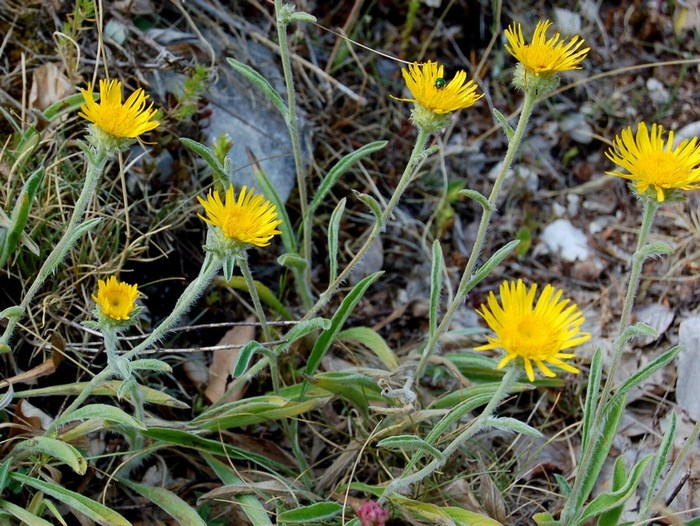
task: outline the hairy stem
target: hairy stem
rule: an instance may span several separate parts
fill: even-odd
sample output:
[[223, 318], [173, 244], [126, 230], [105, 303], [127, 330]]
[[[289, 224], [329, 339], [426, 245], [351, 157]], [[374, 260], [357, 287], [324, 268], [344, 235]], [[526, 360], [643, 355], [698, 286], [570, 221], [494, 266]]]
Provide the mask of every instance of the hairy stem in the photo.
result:
[[312, 247], [311, 234], [313, 218], [306, 212], [308, 207], [307, 184], [302, 155], [301, 146], [296, 117], [296, 106], [293, 73], [289, 52], [287, 34], [288, 20], [282, 0], [275, 0], [275, 10], [277, 26], [279, 49], [287, 95], [288, 114], [287, 125], [291, 141], [294, 160], [302, 221], [302, 250], [301, 254], [306, 260], [308, 264], [303, 273], [303, 282], [296, 285], [304, 307], [308, 310], [312, 305], [311, 285]]
[[[612, 363], [601, 394], [598, 398], [596, 411], [591, 428], [594, 437], [598, 437], [604, 426], [616, 425], [620, 422], [605, 422], [604, 417], [607, 402], [610, 396], [618, 367], [627, 341], [621, 336], [629, 323], [629, 318], [634, 304], [634, 300], [639, 286], [644, 257], [642, 252], [646, 245], [654, 217], [659, 205], [657, 201], [645, 198], [642, 222], [639, 233], [638, 242], [632, 258], [629, 281], [618, 328], [618, 336], [615, 341]], [[584, 473], [588, 472], [595, 447], [598, 442], [595, 438], [587, 442], [586, 450], [582, 451], [572, 491], [562, 511], [560, 521], [564, 524], [568, 524], [578, 512], [578, 507], [588, 496], [583, 494]]]
[[423, 157], [428, 139], [430, 134], [426, 131], [419, 128], [415, 144], [408, 162], [397, 186], [380, 219], [375, 224], [360, 249], [337, 277], [320, 296], [316, 304], [309, 310], [303, 319], [308, 319], [315, 315], [327, 302], [332, 296], [336, 290], [348, 277], [354, 268], [368, 252], [372, 244], [383, 231], [388, 220], [399, 201], [403, 193], [412, 180], [416, 166]]
[[87, 155], [87, 164], [86, 175], [81, 192], [76, 202], [72, 213], [63, 235], [46, 259], [29, 289], [25, 294], [20, 305], [21, 314], [9, 316], [7, 325], [0, 339], [0, 344], [7, 345], [11, 339], [17, 324], [48, 276], [53, 273], [58, 265], [65, 257], [75, 240], [75, 232], [79, 225], [90, 200], [94, 194], [101, 175], [109, 158], [108, 152], [104, 149], [92, 149]]
[[260, 300], [248, 262], [247, 253], [244, 252], [241, 256], [237, 258], [240, 267], [247, 287], [250, 295], [252, 299], [257, 316], [262, 328], [264, 338], [267, 342], [272, 341], [272, 336]]
[[448, 328], [452, 318], [457, 310], [462, 304], [470, 290], [469, 283], [474, 271], [483, 246], [490, 221], [494, 211], [497, 199], [504, 181], [521, 143], [536, 100], [536, 94], [532, 91], [526, 91], [518, 123], [508, 147], [503, 164], [488, 198], [489, 207], [482, 210], [482, 214], [476, 238], [453, 301], [449, 305], [437, 329], [424, 346], [422, 355], [416, 370], [415, 378], [418, 383], [429, 360], [436, 348], [440, 337]]
[[490, 419], [498, 405], [509, 393], [513, 385], [519, 376], [520, 369], [514, 366], [507, 369], [506, 373], [502, 378], [501, 383], [480, 415], [468, 425], [464, 431], [457, 437], [443, 450], [441, 458], [435, 458], [423, 468], [412, 474], [402, 476], [392, 481], [386, 488], [379, 502], [384, 502], [393, 494], [407, 490], [414, 484], [424, 479], [442, 467], [447, 461], [467, 440], [481, 431], [486, 427], [486, 421]]

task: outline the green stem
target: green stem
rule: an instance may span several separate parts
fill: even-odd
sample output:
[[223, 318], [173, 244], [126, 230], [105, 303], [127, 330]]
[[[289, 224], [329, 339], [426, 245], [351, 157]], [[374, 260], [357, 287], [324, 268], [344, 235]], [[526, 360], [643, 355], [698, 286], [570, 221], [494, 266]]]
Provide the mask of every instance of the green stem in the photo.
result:
[[76, 202], [70, 219], [64, 230], [64, 234], [45, 260], [31, 286], [24, 296], [20, 305], [21, 314], [9, 316], [7, 325], [0, 339], [0, 345], [7, 345], [12, 337], [17, 324], [48, 276], [53, 273], [58, 265], [65, 257], [75, 240], [74, 234], [95, 191], [102, 172], [109, 158], [108, 152], [104, 149], [91, 149], [87, 156], [87, 167], [85, 180], [80, 194]]
[[294, 159], [302, 220], [302, 250], [301, 254], [306, 260], [308, 264], [303, 274], [303, 284], [298, 284], [299, 294], [306, 310], [312, 306], [311, 284], [312, 250], [312, 244], [311, 235], [312, 219], [311, 215], [306, 213], [308, 206], [308, 201], [306, 185], [306, 176], [304, 168], [296, 116], [296, 106], [293, 74], [288, 45], [287, 32], [288, 18], [287, 7], [283, 5], [282, 0], [275, 0], [275, 10], [277, 26], [279, 49], [287, 95], [288, 114], [287, 125], [290, 137]]
[[221, 268], [222, 264], [221, 258], [211, 252], [207, 251], [198, 276], [192, 281], [178, 299], [172, 311], [145, 340], [123, 356], [125, 359], [129, 360], [146, 350], [157, 341], [162, 339], [165, 335], [179, 320], [189, 309], [192, 305], [205, 291]]
[[408, 162], [396, 188], [381, 217], [375, 224], [361, 247], [344, 269], [320, 296], [317, 302], [306, 314], [303, 319], [308, 319], [315, 315], [327, 302], [332, 296], [338, 287], [347, 279], [354, 268], [368, 252], [372, 244], [383, 231], [389, 218], [399, 201], [403, 193], [412, 180], [416, 166], [423, 157], [430, 133], [420, 127], [415, 144]]
[[256, 314], [261, 325], [265, 341], [272, 341], [272, 336], [260, 300], [254, 280], [249, 267], [247, 253], [243, 252], [237, 259], [250, 295], [252, 299]]
[[518, 123], [508, 147], [503, 164], [488, 198], [489, 207], [482, 210], [482, 214], [476, 238], [453, 301], [449, 305], [437, 329], [427, 342], [416, 370], [415, 378], [418, 383], [429, 360], [436, 348], [440, 337], [448, 328], [452, 318], [457, 310], [462, 304], [471, 289], [469, 285], [484, 243], [490, 220], [496, 207], [496, 202], [503, 183], [522, 141], [527, 125], [536, 101], [536, 94], [532, 91], [526, 91]]
[[490, 419], [498, 405], [509, 393], [520, 374], [520, 368], [513, 366], [508, 368], [497, 389], [480, 415], [467, 426], [465, 430], [444, 449], [441, 458], [435, 458], [420, 470], [410, 475], [405, 475], [392, 481], [386, 488], [379, 502], [383, 502], [396, 492], [401, 492], [430, 475], [443, 466], [452, 455], [469, 439], [484, 429], [486, 421]]
[[629, 282], [618, 329], [618, 333], [611, 366], [604, 385], [603, 393], [599, 399], [598, 414], [598, 420], [602, 413], [604, 403], [599, 403], [607, 400], [612, 388], [626, 342], [621, 337], [628, 325], [635, 298], [639, 287], [644, 258], [642, 252], [646, 245], [654, 217], [659, 205], [658, 201], [651, 199], [645, 199], [642, 221], [640, 228], [637, 246], [632, 257]]
[[590, 464], [600, 431], [604, 425], [616, 425], [620, 422], [606, 422], [603, 417], [608, 399], [610, 396], [626, 342], [622, 335], [627, 327], [639, 285], [644, 258], [643, 251], [646, 245], [655, 214], [659, 206], [658, 202], [652, 199], [645, 199], [642, 221], [640, 228], [637, 246], [631, 260], [630, 276], [613, 352], [613, 359], [601, 394], [598, 398], [596, 412], [591, 427], [593, 438], [587, 442], [587, 447], [581, 454], [581, 460], [577, 467], [577, 473], [572, 491], [562, 511], [560, 520], [564, 525], [573, 520], [573, 516], [578, 512], [577, 508], [588, 496], [579, 494], [583, 491], [584, 476], [582, 474], [587, 472]]

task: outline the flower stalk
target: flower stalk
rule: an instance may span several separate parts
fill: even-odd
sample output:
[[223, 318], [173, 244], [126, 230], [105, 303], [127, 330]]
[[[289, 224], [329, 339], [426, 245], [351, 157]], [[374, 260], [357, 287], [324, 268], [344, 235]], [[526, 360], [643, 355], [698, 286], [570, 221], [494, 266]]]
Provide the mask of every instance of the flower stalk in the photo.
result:
[[362, 246], [342, 271], [320, 296], [316, 304], [309, 309], [303, 319], [310, 319], [324, 306], [338, 288], [349, 276], [352, 271], [368, 252], [372, 244], [384, 230], [387, 222], [405, 190], [413, 178], [415, 169], [426, 152], [426, 145], [431, 133], [423, 128], [418, 128], [418, 134], [411, 154], [397, 186], [381, 216], [375, 223]]
[[32, 284], [24, 296], [17, 312], [9, 316], [7, 325], [0, 339], [0, 346], [7, 346], [12, 338], [15, 329], [20, 319], [49, 275], [53, 273], [77, 240], [76, 234], [79, 229], [85, 211], [91, 199], [94, 195], [101, 175], [110, 156], [105, 148], [95, 148], [85, 147], [87, 161], [86, 176], [82, 188], [62, 237], [45, 260]]
[[256, 314], [261, 325], [265, 341], [272, 341], [272, 336], [257, 290], [248, 262], [247, 252], [243, 252], [237, 259], [240, 268], [250, 295], [252, 299]]
[[497, 199], [504, 181], [521, 143], [537, 97], [535, 90], [526, 90], [518, 123], [511, 139], [500, 171], [493, 186], [488, 198], [488, 206], [483, 207], [482, 214], [476, 238], [455, 295], [436, 330], [430, 337], [425, 345], [415, 373], [416, 382], [420, 381], [430, 358], [435, 351], [440, 337], [448, 328], [452, 318], [457, 310], [463, 303], [471, 289], [470, 284], [478, 259], [482, 250], [491, 218], [496, 208]]
[[303, 272], [303, 283], [300, 289], [300, 297], [306, 309], [311, 308], [312, 298], [311, 290], [312, 246], [311, 234], [313, 217], [306, 213], [308, 205], [306, 172], [304, 166], [296, 114], [296, 103], [292, 67], [289, 52], [287, 34], [287, 27], [291, 19], [291, 6], [283, 4], [282, 0], [275, 0], [274, 4], [277, 24], [279, 49], [287, 95], [287, 125], [290, 137], [295, 165], [297, 185], [302, 221], [302, 247], [301, 256], [305, 258], [308, 264]]

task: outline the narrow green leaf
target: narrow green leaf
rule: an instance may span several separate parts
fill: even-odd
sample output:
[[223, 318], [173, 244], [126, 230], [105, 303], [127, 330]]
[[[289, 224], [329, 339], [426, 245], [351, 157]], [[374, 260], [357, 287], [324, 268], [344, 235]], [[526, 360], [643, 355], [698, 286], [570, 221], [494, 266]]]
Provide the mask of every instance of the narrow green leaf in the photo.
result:
[[251, 359], [255, 352], [268, 353], [271, 351], [256, 341], [250, 341], [241, 348], [237, 356], [237, 359], [233, 369], [232, 375], [234, 378], [242, 376], [247, 370]]
[[643, 323], [636, 323], [636, 324], [628, 326], [624, 329], [622, 333], [616, 342], [616, 346], [623, 342], [626, 342], [632, 338], [637, 337], [656, 337], [657, 333], [655, 329], [648, 325]]
[[130, 366], [132, 370], [145, 370], [168, 373], [173, 371], [170, 365], [163, 361], [158, 359], [138, 359], [131, 362]]
[[131, 523], [118, 513], [103, 505], [81, 494], [69, 490], [52, 482], [20, 474], [15, 472], [11, 474], [11, 478], [20, 483], [25, 484], [39, 491], [41, 491], [79, 512], [103, 526], [131, 526]]
[[123, 485], [138, 493], [159, 507], [174, 519], [180, 526], [206, 526], [206, 522], [182, 499], [172, 492], [164, 488], [137, 483], [126, 479], [119, 479], [119, 482]]
[[176, 429], [156, 428], [150, 428], [141, 434], [160, 442], [164, 446], [175, 446], [192, 449], [206, 454], [224, 457], [233, 461], [238, 461], [255, 464], [266, 470], [270, 470], [285, 475], [291, 475], [292, 471], [288, 466], [272, 459], [267, 455], [258, 454], [232, 445], [225, 444], [218, 440], [207, 439], [193, 432]]
[[326, 521], [338, 515], [342, 510], [342, 506], [335, 502], [320, 502], [311, 505], [297, 508], [293, 510], [289, 510], [278, 514], [277, 519], [278, 524], [301, 524], [305, 523], [316, 524]]
[[565, 477], [560, 474], [555, 473], [554, 476], [560, 491], [561, 495], [566, 498], [570, 496], [572, 492], [572, 488], [568, 482]]
[[314, 374], [323, 357], [326, 353], [342, 328], [344, 324], [356, 306], [363, 297], [367, 290], [383, 273], [380, 271], [366, 277], [358, 283], [344, 299], [332, 318], [330, 327], [322, 333], [313, 348], [309, 357], [305, 373], [310, 376]]
[[[431, 402], [428, 409], [452, 409], [457, 407], [461, 403], [467, 400], [485, 395], [489, 397], [493, 395], [500, 385], [500, 382], [485, 382], [448, 392]], [[514, 394], [528, 390], [532, 388], [531, 384], [527, 383], [516, 383], [510, 392]]]
[[538, 437], [542, 437], [542, 433], [529, 425], [514, 418], [506, 417], [500, 417], [496, 418], [491, 418], [484, 420], [484, 427], [493, 427], [500, 430], [518, 433], [538, 438]]
[[7, 260], [15, 251], [18, 243], [24, 231], [29, 215], [31, 205], [34, 200], [44, 173], [43, 165], [31, 175], [24, 184], [11, 215], [11, 226], [7, 231], [1, 246], [0, 259], [0, 266], [4, 266]]
[[637, 257], [643, 261], [649, 258], [658, 256], [672, 254], [674, 249], [666, 243], [659, 242], [649, 244], [642, 248], [639, 253]]
[[312, 200], [305, 214], [310, 215], [314, 213], [341, 176], [345, 174], [354, 164], [363, 158], [386, 147], [389, 141], [375, 141], [353, 151], [345, 156], [332, 167], [326, 175], [316, 191]]
[[12, 463], [12, 458], [7, 458], [0, 466], [0, 493], [1, 495], [6, 487], [10, 470]]
[[576, 498], [576, 505], [575, 509], [580, 509], [590, 494], [599, 476], [603, 465], [606, 461], [622, 415], [625, 407], [624, 398], [615, 401], [611, 400], [607, 405], [602, 428], [594, 430], [596, 434], [590, 463], [587, 467], [584, 472], [579, 474], [584, 478], [578, 495], [573, 496]]
[[551, 514], [544, 512], [533, 515], [533, 519], [537, 526], [562, 526], [560, 522], [554, 519]]
[[[612, 490], [617, 491], [623, 487], [627, 479], [627, 475], [623, 457], [619, 456], [615, 461], [613, 469]], [[624, 507], [620, 504], [602, 513], [599, 518], [597, 526], [618, 526]]]
[[52, 526], [52, 524], [44, 519], [34, 514], [29, 511], [10, 502], [0, 499], [0, 509], [5, 511], [21, 521], [28, 526]]
[[591, 364], [584, 406], [581, 433], [582, 440], [581, 451], [586, 451], [588, 442], [594, 437], [591, 436], [592, 430], [592, 426], [597, 408], [597, 402], [602, 375], [602, 351], [599, 346], [595, 351]]
[[307, 377], [307, 380], [315, 386], [335, 394], [353, 403], [365, 413], [368, 411], [368, 403], [370, 400], [377, 401], [382, 400], [381, 395], [381, 391], [375, 380], [363, 374], [353, 371], [328, 371], [330, 372], [319, 373], [311, 377]]
[[179, 139], [182, 144], [205, 161], [221, 180], [229, 181], [230, 175], [226, 171], [224, 167], [217, 158], [213, 150], [209, 147], [203, 144], [188, 138], [183, 137]]
[[433, 525], [476, 526], [502, 526], [500, 522], [483, 515], [465, 510], [455, 507], [442, 507], [432, 504], [416, 500], [412, 500], [397, 494], [393, 494], [389, 499], [394, 506], [398, 508], [404, 513], [409, 513], [422, 518], [421, 524], [425, 523]]
[[[85, 105], [85, 100], [81, 92], [60, 100], [45, 109], [43, 113], [47, 120], [54, 121], [58, 117], [64, 114], [68, 113], [72, 114], [77, 112], [84, 103]], [[94, 93], [95, 100], [99, 100], [99, 93]]]
[[353, 190], [355, 197], [367, 205], [375, 217], [376, 224], [380, 224], [381, 220], [382, 212], [381, 207], [375, 198], [369, 195]]
[[442, 290], [442, 280], [443, 252], [439, 240], [436, 239], [432, 246], [431, 286], [430, 290], [429, 317], [429, 332], [430, 336], [434, 335], [437, 329], [440, 304], [440, 297]]
[[[87, 386], [89, 382], [76, 382], [76, 383], [53, 386], [42, 388], [25, 390], [14, 393], [15, 398], [27, 398], [43, 396], [74, 396], [80, 394]], [[140, 386], [141, 394], [145, 396], [145, 402], [180, 409], [189, 409], [188, 405], [173, 397], [164, 392], [145, 386]], [[122, 381], [107, 381], [92, 393], [93, 396], [115, 396], [118, 389]]]
[[[239, 503], [240, 507], [254, 526], [272, 526], [272, 522], [262, 503], [255, 495], [248, 494], [246, 495], [237, 495], [233, 496], [234, 500]], [[230, 467], [208, 454], [202, 455], [208, 464], [223, 483], [227, 485], [233, 484], [244, 483]]]
[[366, 327], [353, 327], [342, 331], [338, 333], [336, 339], [340, 341], [356, 341], [371, 350], [391, 372], [399, 367], [398, 359], [393, 351], [386, 342], [382, 336], [373, 329]]
[[295, 11], [289, 15], [289, 22], [315, 23], [317, 21], [316, 17], [308, 13], [301, 11]]
[[300, 321], [293, 326], [285, 336], [286, 343], [280, 346], [286, 348], [291, 344], [308, 335], [317, 331], [326, 330], [331, 326], [331, 321], [328, 319], [318, 317]]
[[117, 407], [105, 404], [91, 404], [79, 408], [69, 414], [59, 417], [55, 422], [55, 426], [58, 427], [74, 421], [85, 420], [105, 420], [127, 427], [145, 430], [144, 424], [129, 415]]
[[444, 458], [442, 452], [416, 435], [398, 435], [380, 440], [376, 445], [377, 447], [382, 448], [403, 450], [410, 451], [421, 451], [441, 460]]
[[289, 112], [285, 103], [280, 95], [265, 77], [249, 66], [240, 62], [230, 57], [226, 59], [231, 67], [245, 77], [261, 90], [264, 95], [268, 98], [277, 109], [288, 124], [289, 121]]
[[644, 519], [657, 487], [658, 483], [663, 472], [666, 467], [673, 445], [677, 428], [677, 417], [675, 411], [672, 411], [669, 426], [657, 451], [652, 469], [651, 476], [647, 482], [647, 489], [644, 498], [640, 507], [640, 518]]
[[503, 130], [509, 142], [511, 142], [513, 138], [514, 134], [514, 130], [510, 124], [509, 124], [507, 119], [500, 111], [493, 107], [493, 114]]
[[517, 247], [520, 242], [517, 239], [508, 243], [492, 255], [486, 263], [475, 272], [474, 276], [469, 281], [466, 287], [467, 288], [467, 292], [471, 290], [482, 280], [492, 272], [494, 268], [500, 264], [505, 258], [509, 256], [512, 251]]
[[45, 454], [58, 460], [69, 466], [75, 472], [81, 475], [85, 474], [87, 467], [87, 463], [83, 456], [75, 447], [60, 440], [43, 436], [40, 436], [29, 439], [23, 440], [17, 443], [11, 452], [18, 453], [25, 451], [31, 451]]
[[682, 349], [680, 346], [676, 346], [659, 356], [628, 378], [619, 388], [611, 398], [610, 403], [617, 403], [618, 400], [623, 400], [626, 396], [628, 392], [643, 382], [657, 371], [664, 367], [674, 359]]
[[298, 254], [294, 253], [284, 253], [277, 258], [277, 262], [282, 266], [288, 269], [292, 270], [296, 270], [303, 273], [308, 266], [308, 262], [305, 258]]
[[488, 199], [476, 190], [465, 189], [459, 191], [458, 194], [473, 200], [480, 204], [483, 209], [489, 211], [495, 211], [495, 207], [489, 203]]
[[588, 521], [604, 512], [621, 505], [629, 498], [633, 495], [649, 462], [653, 459], [653, 455], [649, 455], [638, 462], [631, 471], [628, 478], [620, 488], [614, 491], [604, 493], [598, 496], [588, 505], [584, 509], [574, 526], [581, 526], [587, 523]]
[[318, 408], [322, 406], [330, 400], [330, 396], [312, 398], [302, 401], [292, 400], [283, 396], [266, 395], [257, 397], [253, 397], [212, 407], [195, 418], [191, 423], [199, 429], [216, 431], [235, 428], [282, 419], [289, 419]]
[[[261, 301], [285, 319], [289, 321], [293, 319], [290, 313], [278, 299], [274, 292], [264, 284], [257, 280], [254, 280], [256, 290]], [[244, 291], [249, 293], [247, 285], [243, 276], [234, 276], [226, 282], [226, 285], [236, 290]]]
[[338, 260], [339, 232], [340, 224], [346, 205], [346, 198], [344, 197], [338, 203], [330, 217], [328, 228], [328, 240], [329, 262], [329, 283], [333, 283], [337, 277], [338, 267]]

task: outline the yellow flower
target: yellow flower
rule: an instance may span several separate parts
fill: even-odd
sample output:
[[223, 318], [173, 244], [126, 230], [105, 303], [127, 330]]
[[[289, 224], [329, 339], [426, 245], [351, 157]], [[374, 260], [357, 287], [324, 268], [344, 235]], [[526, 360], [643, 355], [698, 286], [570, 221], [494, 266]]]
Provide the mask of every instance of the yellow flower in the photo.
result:
[[276, 207], [261, 195], [257, 195], [243, 186], [236, 200], [233, 186], [229, 186], [225, 195], [225, 202], [222, 201], [218, 191], [214, 192], [210, 191], [206, 200], [198, 196], [198, 200], [203, 206], [208, 217], [198, 216], [203, 220], [220, 230], [221, 234], [228, 240], [233, 242], [236, 248], [246, 248], [251, 245], [262, 247], [269, 245], [271, 238], [281, 233], [277, 228], [282, 222], [278, 217]]
[[548, 75], [559, 72], [581, 68], [580, 63], [586, 56], [590, 48], [580, 49], [585, 41], [576, 35], [571, 38], [567, 44], [563, 38], [560, 42], [560, 32], [549, 39], [546, 38], [546, 33], [551, 24], [549, 20], [538, 22], [530, 44], [526, 44], [520, 24], [513, 23], [505, 32], [507, 41], [506, 50], [514, 56], [523, 66], [527, 72], [537, 75]]
[[124, 321], [129, 320], [135, 308], [135, 302], [138, 296], [137, 285], [130, 285], [126, 283], [118, 281], [115, 276], [111, 276], [107, 281], [99, 280], [97, 295], [92, 295], [93, 300], [96, 302], [100, 312], [107, 318], [117, 321]]
[[93, 123], [96, 128], [112, 137], [122, 139], [136, 138], [140, 135], [155, 128], [159, 125], [158, 121], [151, 120], [158, 111], [153, 108], [153, 103], [146, 108], [148, 97], [140, 87], [128, 97], [122, 105], [121, 82], [117, 80], [100, 80], [100, 103], [95, 102], [90, 83], [85, 91], [81, 89], [85, 102], [81, 107], [80, 116]]
[[476, 93], [477, 86], [474, 81], [465, 82], [467, 74], [462, 70], [458, 71], [452, 80], [448, 82], [444, 77], [444, 67], [436, 62], [429, 61], [421, 66], [417, 63], [409, 64], [408, 69], [402, 69], [402, 74], [407, 86], [414, 98], [410, 99], [397, 99], [406, 102], [412, 102], [438, 115], [445, 115], [460, 109], [470, 107], [484, 95]]
[[645, 123], [638, 123], [636, 138], [631, 127], [626, 128], [613, 141], [614, 146], [606, 152], [607, 158], [629, 172], [615, 171], [605, 173], [634, 181], [637, 193], [643, 194], [650, 188], [654, 190], [658, 201], [663, 202], [666, 197], [666, 191], [675, 189], [682, 190], [692, 190], [700, 188], [700, 144], [697, 137], [684, 140], [674, 148], [674, 132], [670, 131], [665, 145], [662, 137], [664, 128], [660, 125], [652, 124], [650, 133]]
[[492, 291], [488, 297], [488, 306], [484, 305], [477, 311], [485, 320], [497, 337], [486, 337], [489, 343], [476, 348], [474, 350], [502, 349], [506, 354], [497, 365], [498, 370], [502, 368], [513, 359], [522, 358], [529, 381], [534, 381], [533, 361], [546, 377], [556, 376], [546, 363], [572, 373], [578, 373], [578, 369], [561, 360], [572, 358], [574, 354], [560, 352], [590, 340], [591, 334], [579, 331], [584, 318], [575, 304], [570, 304], [568, 299], [561, 300], [563, 292], [547, 284], [533, 308], [537, 285], [532, 285], [529, 291], [521, 279], [516, 282], [503, 282], [500, 287], [500, 305]]

